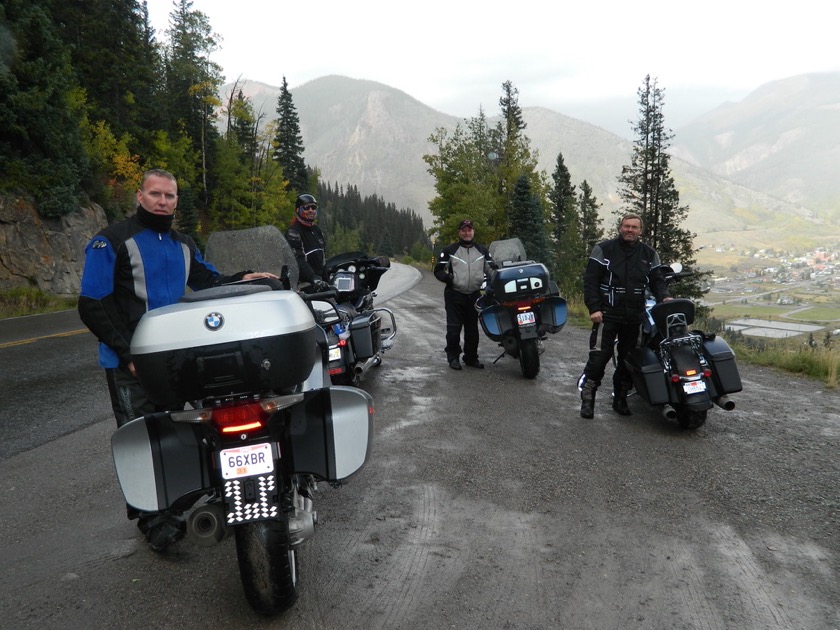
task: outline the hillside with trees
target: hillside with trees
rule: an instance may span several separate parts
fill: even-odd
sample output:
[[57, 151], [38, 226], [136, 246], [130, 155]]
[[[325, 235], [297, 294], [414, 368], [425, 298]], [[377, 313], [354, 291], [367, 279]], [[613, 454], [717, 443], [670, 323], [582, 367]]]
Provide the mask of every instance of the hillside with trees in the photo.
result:
[[429, 247], [422, 223], [410, 210], [402, 210], [374, 195], [358, 195], [351, 180], [323, 188], [319, 183], [317, 165], [307, 166], [297, 110], [284, 79], [273, 117], [255, 108], [238, 84], [223, 98], [219, 97], [223, 80], [220, 67], [211, 59], [220, 42], [206, 16], [189, 0], [174, 2], [167, 31], [158, 35], [150, 25], [145, 3], [134, 0], [91, 0], [82, 4], [37, 0], [5, 0], [0, 7], [0, 119], [4, 132], [0, 141], [0, 194], [32, 202], [42, 217], [64, 217], [93, 202], [102, 206], [109, 221], [132, 213], [142, 173], [149, 168], [163, 168], [175, 174], [179, 182], [178, 227], [201, 243], [208, 232], [273, 224], [284, 230], [292, 218], [294, 198], [301, 192], [323, 191], [333, 212], [324, 225], [326, 234], [360, 247], [386, 247], [391, 256]]

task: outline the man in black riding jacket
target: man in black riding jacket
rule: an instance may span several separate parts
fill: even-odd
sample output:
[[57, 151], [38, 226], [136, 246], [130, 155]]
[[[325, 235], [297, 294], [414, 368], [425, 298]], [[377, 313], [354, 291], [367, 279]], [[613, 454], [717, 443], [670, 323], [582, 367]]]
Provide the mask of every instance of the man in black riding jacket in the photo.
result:
[[[276, 278], [275, 274], [244, 272], [231, 276], [223, 276], [209, 263], [204, 261], [192, 238], [172, 229], [177, 200], [177, 182], [173, 175], [164, 170], [152, 169], [145, 173], [136, 196], [138, 206], [134, 215], [123, 221], [109, 225], [92, 238], [86, 247], [78, 310], [82, 321], [99, 340], [99, 365], [104, 368], [114, 414], [119, 427], [138, 417], [161, 410], [152, 403], [137, 378], [130, 350], [131, 339], [140, 319], [147, 311], [176, 303], [188, 288], [202, 289], [241, 279]], [[138, 526], [157, 552], [183, 536], [183, 522], [173, 515], [142, 513], [128, 507], [129, 519], [138, 518]]]
[[[606, 367], [613, 355], [614, 342], [618, 340], [616, 369], [613, 375], [613, 410], [622, 415], [632, 415], [625, 399], [632, 386], [632, 380], [623, 360], [636, 345], [645, 310], [645, 290], [648, 286], [658, 302], [671, 299], [663, 277], [659, 256], [653, 248], [641, 242], [643, 227], [642, 219], [638, 214], [630, 213], [621, 218], [618, 237], [597, 244], [593, 249], [584, 272], [584, 300], [593, 324], [589, 355], [581, 381], [581, 417], [593, 419], [595, 394], [604, 376]], [[597, 334], [599, 327], [601, 333], [600, 348], [597, 347]]]
[[471, 220], [463, 219], [458, 226], [459, 241], [443, 248], [434, 269], [435, 278], [446, 284], [444, 295], [446, 318], [446, 356], [451, 369], [462, 370], [459, 358], [461, 351], [460, 337], [462, 327], [464, 331], [463, 360], [467, 366], [483, 369], [484, 365], [480, 361], [478, 355], [478, 344], [479, 340], [478, 319], [475, 303], [480, 295], [480, 288], [486, 275], [495, 266], [489, 251], [486, 247], [474, 242], [474, 227]]
[[320, 228], [315, 222], [317, 218], [318, 206], [316, 199], [310, 194], [302, 194], [296, 198], [295, 207], [295, 216], [285, 235], [298, 263], [299, 275], [298, 283], [309, 283], [304, 290], [317, 292], [326, 290], [328, 286], [323, 276], [325, 264], [325, 238]]

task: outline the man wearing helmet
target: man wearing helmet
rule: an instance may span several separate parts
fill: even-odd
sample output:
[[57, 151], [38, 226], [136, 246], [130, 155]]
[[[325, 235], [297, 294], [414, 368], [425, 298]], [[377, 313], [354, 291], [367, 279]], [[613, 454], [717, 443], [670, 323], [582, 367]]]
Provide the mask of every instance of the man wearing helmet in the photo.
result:
[[325, 263], [325, 239], [321, 230], [315, 223], [317, 217], [318, 203], [312, 194], [302, 194], [297, 197], [295, 204], [295, 216], [285, 235], [293, 251], [298, 264], [299, 272], [299, 283], [309, 283], [310, 290], [319, 291], [326, 290], [328, 285], [322, 277]]

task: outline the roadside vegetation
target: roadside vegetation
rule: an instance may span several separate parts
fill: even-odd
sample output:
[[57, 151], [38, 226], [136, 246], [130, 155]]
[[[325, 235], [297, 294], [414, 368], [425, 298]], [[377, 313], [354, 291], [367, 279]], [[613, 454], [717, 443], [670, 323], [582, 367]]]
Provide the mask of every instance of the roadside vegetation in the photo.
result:
[[5, 318], [67, 310], [75, 308], [77, 303], [77, 297], [60, 297], [47, 294], [35, 288], [26, 288], [18, 288], [0, 292], [0, 318]]

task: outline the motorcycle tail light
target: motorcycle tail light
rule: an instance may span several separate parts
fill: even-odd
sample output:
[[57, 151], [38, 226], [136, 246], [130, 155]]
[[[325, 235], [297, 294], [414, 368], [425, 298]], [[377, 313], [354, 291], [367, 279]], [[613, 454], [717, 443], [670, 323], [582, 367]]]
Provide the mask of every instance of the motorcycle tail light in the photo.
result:
[[703, 376], [707, 378], [709, 378], [712, 376], [712, 372], [711, 369], [707, 368], [703, 370]]
[[239, 433], [257, 430], [262, 428], [269, 415], [269, 411], [264, 408], [260, 403], [248, 403], [246, 404], [234, 405], [213, 410], [212, 417], [213, 423], [224, 433]]
[[679, 383], [681, 379], [680, 375], [676, 374], [672, 374], [671, 379], [672, 382], [675, 383]]
[[694, 376], [697, 374], [697, 370], [695, 369], [689, 369], [685, 371], [685, 376], [689, 377]]

